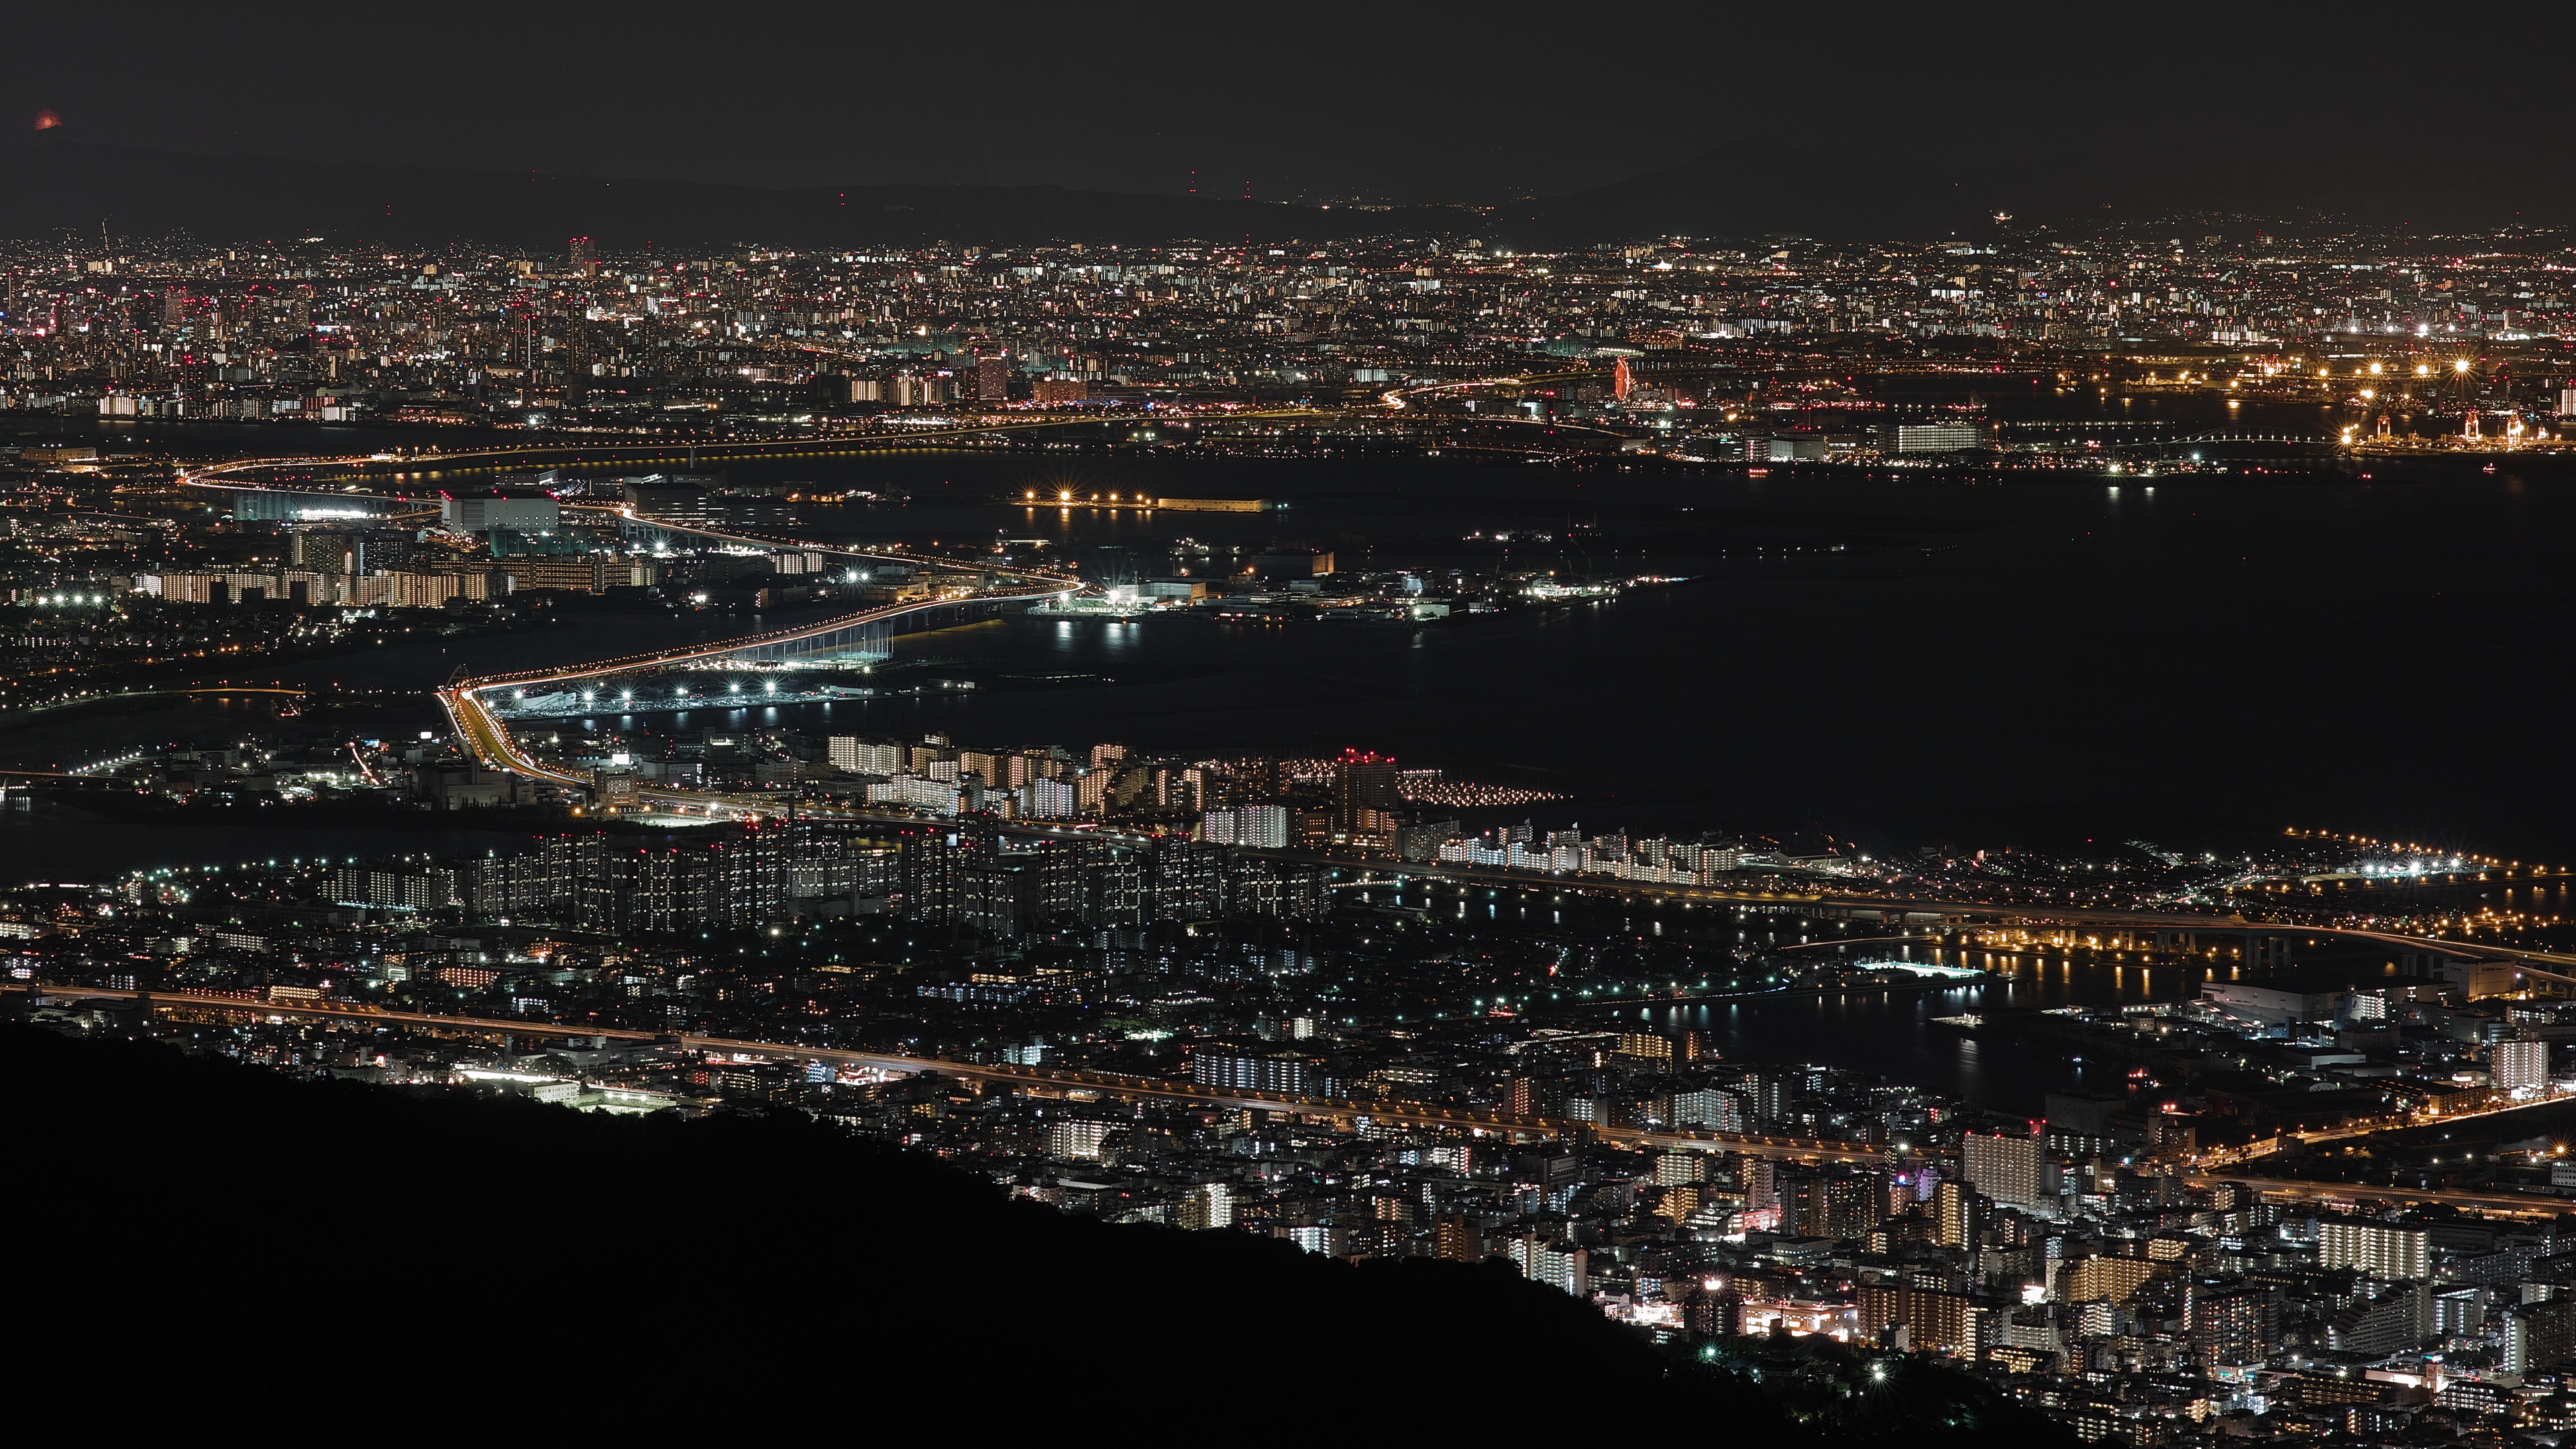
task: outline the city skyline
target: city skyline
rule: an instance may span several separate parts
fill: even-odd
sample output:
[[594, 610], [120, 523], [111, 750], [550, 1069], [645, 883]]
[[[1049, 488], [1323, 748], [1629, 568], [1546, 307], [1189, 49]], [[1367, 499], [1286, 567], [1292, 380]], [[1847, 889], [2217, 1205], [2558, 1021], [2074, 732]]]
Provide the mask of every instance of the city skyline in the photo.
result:
[[411, 13], [286, 5], [30, 17], [0, 67], [0, 1053], [37, 1377], [62, 1403], [218, 1403], [259, 1425], [500, 1422], [977, 1423], [1234, 1434], [1274, 1400], [1347, 1436], [1552, 1425], [1801, 1445], [2558, 1449], [2576, 1423], [2576, 785], [2559, 765], [2576, 696], [2576, 186], [2542, 70], [2575, 36], [2559, 11], [1690, 9], [1421, 11], [500, 9]]

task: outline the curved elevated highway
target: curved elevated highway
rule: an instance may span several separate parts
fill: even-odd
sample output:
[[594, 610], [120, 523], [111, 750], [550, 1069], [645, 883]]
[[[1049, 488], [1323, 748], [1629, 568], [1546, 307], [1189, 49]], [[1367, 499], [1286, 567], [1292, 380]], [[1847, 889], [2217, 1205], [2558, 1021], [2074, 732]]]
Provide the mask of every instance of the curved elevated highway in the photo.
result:
[[[525, 671], [476, 678], [441, 687], [436, 694], [457, 735], [481, 763], [564, 784], [589, 785], [587, 776], [540, 762], [523, 751], [486, 696], [499, 689], [523, 689], [530, 685], [561, 687], [624, 674], [791, 646], [925, 611], [994, 602], [1032, 601], [1064, 594], [1079, 586], [1042, 582], [999, 587], [970, 596], [908, 602], [842, 615], [800, 627], [676, 649], [619, 657], [561, 669]], [[721, 803], [744, 808], [727, 797], [703, 792], [644, 789], [643, 797], [665, 804]]]
[[[660, 520], [626, 507], [573, 506], [573, 510], [722, 544], [763, 549], [791, 548], [801, 551], [977, 574], [987, 581], [975, 593], [900, 602], [755, 635], [593, 661], [573, 666], [480, 676], [440, 687], [437, 696], [457, 735], [481, 763], [568, 785], [589, 785], [587, 777], [535, 760], [519, 746], [487, 696], [500, 689], [559, 688], [636, 672], [793, 648], [914, 614], [980, 604], [1028, 602], [1082, 592], [1091, 588], [1069, 572], [1013, 566], [998, 567], [990, 560], [924, 555], [902, 550], [826, 546], [799, 539], [731, 532]], [[715, 804], [756, 813], [775, 802], [744, 802], [706, 792], [647, 789], [640, 791], [644, 799], [668, 805]]]

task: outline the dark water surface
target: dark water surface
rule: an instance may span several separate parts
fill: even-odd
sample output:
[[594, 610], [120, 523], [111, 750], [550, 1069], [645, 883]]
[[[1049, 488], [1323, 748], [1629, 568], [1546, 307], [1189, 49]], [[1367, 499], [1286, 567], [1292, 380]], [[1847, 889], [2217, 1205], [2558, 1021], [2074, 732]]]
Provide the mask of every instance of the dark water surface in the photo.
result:
[[[2185, 475], [2130, 481], [1810, 471], [1777, 476], [1570, 474], [1526, 467], [1239, 462], [1195, 473], [1086, 463], [1089, 485], [1294, 498], [1289, 512], [1226, 526], [1315, 541], [1395, 567], [1423, 544], [1582, 511], [1642, 563], [1700, 579], [1589, 609], [1405, 631], [1236, 627], [1164, 617], [1120, 624], [1027, 620], [921, 638], [905, 647], [1039, 672], [1097, 672], [1116, 682], [1086, 689], [1006, 692], [887, 711], [889, 729], [933, 718], [974, 739], [1078, 743], [1108, 737], [1173, 751], [1377, 747], [1407, 759], [1577, 791], [1586, 820], [1827, 823], [2205, 818], [2257, 827], [2323, 826], [2548, 860], [2576, 856], [2569, 775], [2555, 760], [2570, 691], [2569, 550], [2576, 542], [2576, 473], [2443, 463], [2362, 480]], [[1210, 515], [1155, 514], [1151, 520], [990, 508], [1008, 518], [993, 530], [1085, 548], [1108, 536], [1205, 531]], [[1036, 467], [1003, 459], [893, 459], [847, 476], [906, 488], [941, 474], [952, 492], [1004, 493]], [[881, 530], [955, 535], [971, 504], [871, 509]]]
[[[937, 454], [776, 469], [827, 484], [911, 491], [912, 505], [821, 509], [823, 531], [880, 538], [1049, 537], [1070, 553], [1120, 541], [1151, 564], [1171, 537], [1214, 531], [1318, 541], [1348, 562], [1407, 567], [1436, 549], [1497, 563], [1502, 548], [1472, 535], [1541, 527], [1580, 514], [1595, 565], [1691, 572], [1699, 581], [1575, 610], [1407, 630], [1234, 626], [1167, 616], [1122, 623], [1022, 619], [905, 638], [899, 648], [1007, 674], [1094, 674], [1106, 682], [837, 707], [833, 728], [949, 729], [965, 740], [1078, 744], [1113, 738], [1176, 753], [1374, 747], [1415, 762], [1572, 791], [1584, 823], [1883, 826], [1975, 832], [1983, 821], [2203, 818], [2261, 828], [2324, 826], [2547, 860], [2573, 856], [2576, 791], [2556, 757], [2570, 694], [2569, 551], [2576, 542], [2576, 474], [2450, 466], [2359, 481], [2173, 475], [2131, 482], [1785, 470], [1771, 478], [1422, 463], [1053, 461]], [[293, 677], [424, 690], [453, 672], [580, 659], [780, 622], [780, 618], [592, 616], [567, 629], [316, 662], [282, 671]], [[1052, 478], [1100, 489], [1289, 498], [1291, 510], [1256, 518], [995, 508], [982, 502]]]
[[246, 824], [181, 829], [90, 817], [78, 811], [30, 812], [0, 810], [0, 878], [12, 884], [28, 881], [86, 882], [112, 879], [138, 869], [232, 867], [276, 861], [360, 861], [416, 852], [440, 857], [477, 855], [520, 847], [533, 832], [437, 828], [386, 830], [333, 826], [317, 827]]
[[[927, 697], [637, 720], [659, 730], [774, 721], [897, 734], [942, 727], [965, 742], [1086, 744], [1106, 738], [1179, 754], [1379, 748], [1406, 761], [1571, 793], [1543, 822], [1695, 828], [1825, 827], [1848, 835], [2006, 843], [2033, 829], [2119, 837], [2147, 829], [2325, 827], [2540, 860], [2576, 860], [2576, 785], [2559, 757], [2571, 701], [2570, 552], [2576, 545], [2576, 473], [2514, 463], [2378, 467], [2369, 481], [2327, 475], [1995, 478], [1783, 469], [1766, 478], [1424, 463], [1181, 462], [927, 454], [770, 468], [783, 478], [912, 494], [911, 503], [821, 509], [815, 525], [836, 537], [964, 544], [1029, 537], [1095, 562], [1114, 543], [1159, 572], [1174, 537], [1256, 544], [1290, 538], [1333, 548], [1347, 567], [1512, 566], [1690, 574], [1696, 581], [1593, 607], [1409, 630], [1232, 626], [1181, 616], [1114, 622], [1011, 619], [899, 639], [899, 658], [958, 661], [983, 687]], [[2069, 973], [1927, 996], [1808, 998], [1695, 1009], [1677, 1023], [1716, 1031], [1733, 1054], [1860, 1066], [2017, 1111], [2082, 1072], [2071, 1064], [2015, 1061], [1923, 1021], [1983, 1000], [2038, 1005], [2135, 998], [2143, 983], [2081, 966]], [[276, 856], [482, 849], [479, 838], [257, 827], [171, 840], [139, 827], [0, 814], [0, 877], [19, 879]], [[423, 691], [453, 673], [566, 662], [784, 623], [784, 619], [600, 614], [540, 635], [417, 646], [293, 667], [287, 677]], [[60, 758], [200, 734], [295, 728], [217, 705], [94, 717], [0, 739], [11, 758]], [[1288, 499], [1288, 511], [1252, 517], [997, 507], [992, 500], [1037, 487]], [[437, 724], [425, 696], [367, 723], [379, 734]], [[1051, 686], [1010, 676], [1093, 675]]]
[[2039, 1115], [2048, 1091], [2118, 1091], [2126, 1082], [2127, 1063], [2091, 1063], [2033, 1052], [2008, 1041], [1989, 1041], [1934, 1023], [1934, 1019], [1978, 1011], [2169, 1000], [2196, 993], [2201, 974], [2170, 966], [2155, 971], [2049, 960], [2018, 962], [2011, 975], [1925, 992], [1869, 992], [1786, 996], [1776, 999], [1631, 1009], [1622, 1018], [1667, 1030], [1708, 1032], [1725, 1058], [1781, 1064], [1829, 1064], [1917, 1084], [1951, 1098], [1993, 1110]]

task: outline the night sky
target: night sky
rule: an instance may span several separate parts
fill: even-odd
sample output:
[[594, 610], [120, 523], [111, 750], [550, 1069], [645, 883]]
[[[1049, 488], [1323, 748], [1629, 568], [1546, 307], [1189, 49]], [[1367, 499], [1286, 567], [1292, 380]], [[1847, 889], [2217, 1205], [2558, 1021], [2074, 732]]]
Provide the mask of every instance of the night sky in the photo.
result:
[[41, 112], [58, 114], [63, 138], [164, 149], [775, 185], [1025, 183], [1154, 192], [1235, 196], [1485, 201], [1575, 191], [1676, 163], [1753, 134], [1957, 166], [2148, 145], [2176, 156], [2387, 156], [2394, 187], [2469, 155], [2503, 169], [2564, 167], [2549, 76], [2576, 27], [2566, 6], [2178, 5], [2098, 11], [2058, 5], [1922, 6], [1638, 5], [1322, 6], [903, 4], [354, 6], [334, 4], [122, 4], [110, 25], [90, 6], [14, 7], [0, 77], [0, 136], [29, 137]]

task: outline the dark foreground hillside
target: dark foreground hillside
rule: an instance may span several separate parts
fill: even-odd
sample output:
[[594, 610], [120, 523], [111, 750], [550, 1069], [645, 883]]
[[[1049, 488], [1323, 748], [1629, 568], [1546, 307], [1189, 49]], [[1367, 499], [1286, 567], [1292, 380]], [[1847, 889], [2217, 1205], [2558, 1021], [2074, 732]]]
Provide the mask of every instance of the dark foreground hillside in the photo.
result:
[[1761, 1443], [2046, 1442], [2054, 1433], [1957, 1373], [1909, 1365], [1877, 1393], [1762, 1387], [1653, 1346], [1578, 1302], [1492, 1265], [1329, 1261], [1253, 1235], [1110, 1225], [1007, 1199], [979, 1179], [795, 1118], [716, 1117], [689, 1123], [585, 1115], [519, 1100], [298, 1080], [138, 1042], [73, 1040], [13, 1023], [0, 1026], [0, 1101], [6, 1101], [8, 1348], [20, 1389], [116, 1422], [155, 1419], [404, 1436], [583, 1427], [595, 1432], [867, 1426], [932, 1414], [973, 1432], [1365, 1432], [1374, 1425], [1583, 1418], [1608, 1427], [1691, 1427]]

